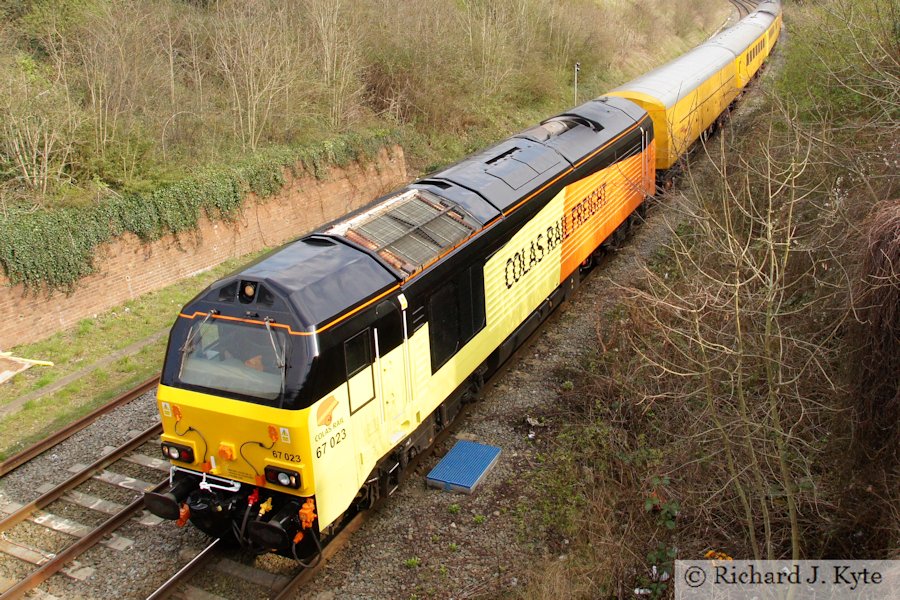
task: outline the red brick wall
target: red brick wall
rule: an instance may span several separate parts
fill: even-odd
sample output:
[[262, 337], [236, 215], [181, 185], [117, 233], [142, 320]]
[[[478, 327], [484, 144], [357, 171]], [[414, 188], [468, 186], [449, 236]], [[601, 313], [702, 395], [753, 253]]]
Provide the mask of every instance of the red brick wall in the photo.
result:
[[407, 182], [406, 167], [402, 149], [395, 147], [381, 152], [375, 161], [364, 166], [354, 165], [344, 169], [335, 169], [323, 180], [305, 177], [295, 179], [289, 176], [285, 186], [280, 193], [261, 202], [253, 198], [247, 199], [242, 213], [233, 223], [211, 222], [204, 218], [196, 231], [176, 237], [169, 236], [145, 245], [129, 234], [101, 246], [94, 262], [98, 272], [81, 280], [72, 294], [53, 293], [49, 298], [45, 292], [27, 294], [22, 286], [12, 286], [0, 275], [0, 349], [40, 340], [71, 326], [80, 320], [214, 266], [228, 259], [284, 243], [346, 213]]

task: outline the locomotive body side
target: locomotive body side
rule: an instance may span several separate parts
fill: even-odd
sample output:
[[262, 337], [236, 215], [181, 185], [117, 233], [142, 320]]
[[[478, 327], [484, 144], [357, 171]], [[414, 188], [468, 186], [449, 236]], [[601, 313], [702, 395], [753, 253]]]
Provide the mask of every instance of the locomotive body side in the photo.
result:
[[[655, 189], [653, 123], [643, 111], [627, 101], [613, 99], [589, 103], [390, 196], [210, 287], [184, 309], [172, 332], [158, 402], [164, 428], [163, 447], [189, 449], [173, 459], [173, 491], [148, 495], [148, 507], [161, 516], [189, 520], [208, 533], [249, 539], [254, 547], [297, 556], [314, 555], [321, 537], [351, 513], [390, 492], [407, 460], [430, 443], [458, 412], [462, 395], [528, 336], [524, 329], [545, 318], [576, 282], [580, 266]], [[416, 255], [412, 243], [452, 232], [456, 227], [461, 236], [432, 254]], [[398, 223], [415, 220], [422, 210], [436, 210], [408, 233], [384, 243], [377, 238]], [[328, 252], [356, 265], [328, 277], [320, 265]], [[253, 300], [235, 301], [235, 290], [251, 289], [258, 299], [264, 292], [273, 298], [267, 308]], [[495, 178], [500, 185], [472, 195], [472, 179]], [[239, 324], [244, 341], [227, 343]], [[247, 388], [247, 377], [267, 393]], [[294, 264], [303, 260], [316, 277]], [[231, 369], [243, 374], [232, 381]]]

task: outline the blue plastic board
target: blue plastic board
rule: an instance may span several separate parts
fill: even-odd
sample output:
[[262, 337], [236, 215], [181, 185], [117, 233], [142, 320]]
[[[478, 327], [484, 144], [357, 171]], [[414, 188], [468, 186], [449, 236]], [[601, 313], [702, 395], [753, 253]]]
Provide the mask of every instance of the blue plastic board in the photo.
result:
[[430, 472], [426, 477], [427, 485], [445, 490], [471, 493], [497, 461], [501, 451], [498, 447], [468, 441], [460, 440], [453, 447]]

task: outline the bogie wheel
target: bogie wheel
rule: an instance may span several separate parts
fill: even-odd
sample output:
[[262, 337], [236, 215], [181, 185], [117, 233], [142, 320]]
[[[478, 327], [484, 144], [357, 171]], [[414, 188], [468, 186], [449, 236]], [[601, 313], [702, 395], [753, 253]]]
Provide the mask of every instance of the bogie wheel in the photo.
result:
[[583, 274], [589, 272], [593, 268], [594, 264], [594, 258], [593, 254], [585, 259], [579, 266], [579, 272]]

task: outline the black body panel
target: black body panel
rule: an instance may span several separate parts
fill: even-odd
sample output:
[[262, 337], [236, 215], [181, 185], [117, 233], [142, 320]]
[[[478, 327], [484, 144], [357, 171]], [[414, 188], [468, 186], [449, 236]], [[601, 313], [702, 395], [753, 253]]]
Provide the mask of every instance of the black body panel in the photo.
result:
[[263, 281], [280, 291], [289, 302], [305, 330], [327, 322], [343, 312], [344, 307], [358, 304], [399, 281], [391, 271], [369, 254], [350, 246], [339, 239], [311, 236], [292, 243], [241, 273], [239, 278]]
[[476, 192], [500, 212], [507, 210], [528, 194], [570, 167], [555, 151], [539, 143], [524, 139], [512, 138], [440, 172], [433, 174], [429, 179], [442, 179]]

